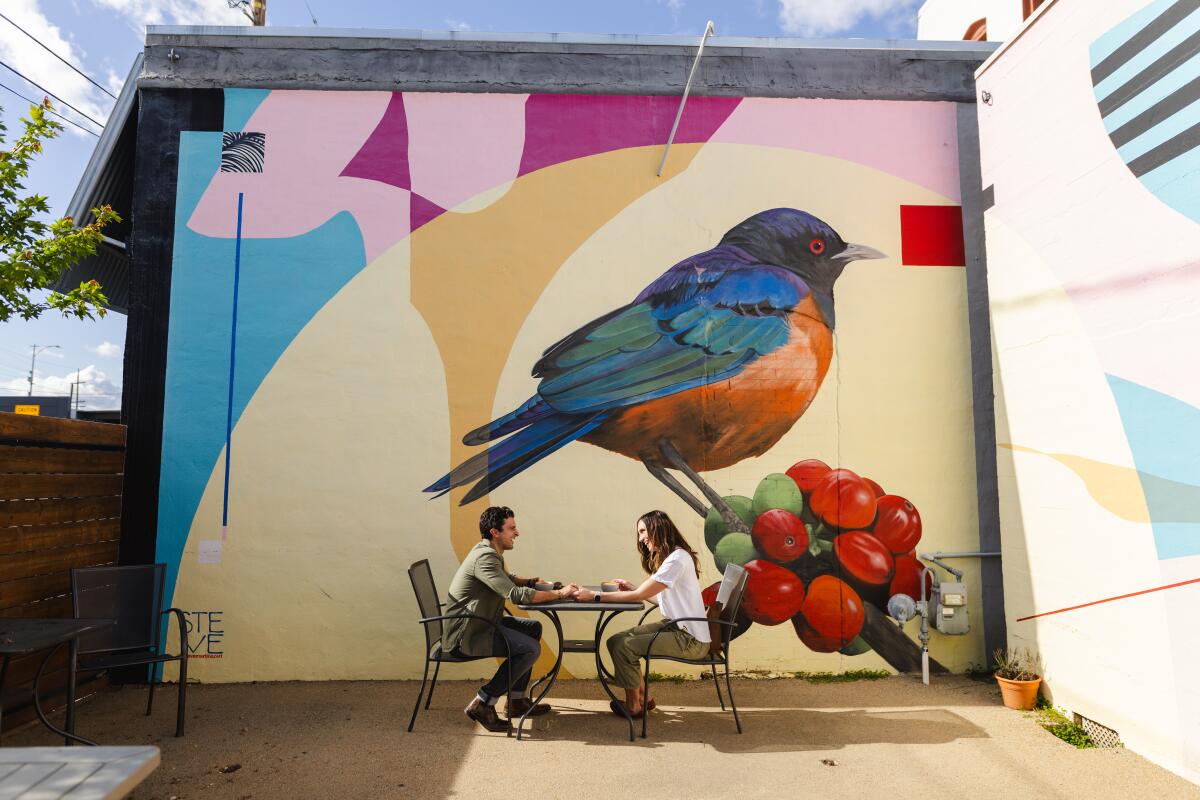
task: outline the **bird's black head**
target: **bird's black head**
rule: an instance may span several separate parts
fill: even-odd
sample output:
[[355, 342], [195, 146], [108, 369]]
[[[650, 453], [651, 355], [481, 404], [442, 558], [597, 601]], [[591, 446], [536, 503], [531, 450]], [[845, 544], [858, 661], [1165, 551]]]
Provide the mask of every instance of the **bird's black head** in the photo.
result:
[[800, 275], [814, 289], [832, 291], [833, 284], [850, 261], [885, 257], [883, 253], [870, 247], [848, 243], [828, 224], [811, 214], [793, 208], [776, 208], [757, 213], [728, 231], [720, 243], [740, 247], [762, 262], [784, 267]]
[[833, 285], [847, 264], [852, 261], [887, 257], [883, 253], [869, 246], [845, 242], [835, 230], [822, 220], [808, 213], [793, 208], [776, 208], [757, 213], [728, 231], [721, 241], [721, 245], [734, 245], [744, 250], [759, 261], [788, 269], [802, 277], [811, 289], [829, 327], [834, 327]]

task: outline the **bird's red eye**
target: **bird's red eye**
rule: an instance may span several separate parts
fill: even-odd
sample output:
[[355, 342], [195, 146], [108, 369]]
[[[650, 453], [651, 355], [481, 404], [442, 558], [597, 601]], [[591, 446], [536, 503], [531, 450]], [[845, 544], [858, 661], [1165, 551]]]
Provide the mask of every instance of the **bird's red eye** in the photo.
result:
[[819, 255], [823, 253], [825, 249], [825, 244], [823, 240], [819, 238], [815, 238], [810, 241], [809, 247], [811, 252], [816, 255]]

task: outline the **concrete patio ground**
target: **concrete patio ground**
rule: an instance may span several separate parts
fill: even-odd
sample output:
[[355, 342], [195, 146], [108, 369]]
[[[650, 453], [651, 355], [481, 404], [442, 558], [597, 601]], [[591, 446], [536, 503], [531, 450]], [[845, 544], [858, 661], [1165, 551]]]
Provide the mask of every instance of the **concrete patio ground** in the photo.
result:
[[[957, 797], [980, 798], [1200, 798], [1200, 788], [1123, 748], [1078, 750], [1043, 730], [1030, 715], [1002, 708], [995, 685], [962, 676], [936, 677], [929, 688], [907, 675], [834, 685], [792, 679], [734, 681], [745, 733], [737, 735], [731, 714], [720, 711], [710, 681], [662, 682], [652, 687], [659, 706], [650, 719], [649, 738], [629, 742], [627, 724], [611, 715], [599, 684], [588, 680], [561, 681], [551, 692], [555, 713], [543, 718], [525, 741], [485, 732], [462, 715], [476, 682], [440, 682], [430, 710], [419, 715], [413, 734], [404, 732], [418, 685], [413, 681], [189, 685], [187, 736], [174, 739], [174, 686], [157, 693], [154, 716], [144, 717], [146, 690], [129, 686], [100, 693], [80, 708], [76, 730], [105, 744], [155, 744], [162, 749], [162, 766], [131, 796], [140, 800], [311, 798], [768, 798]], [[7, 746], [57, 743], [41, 726], [24, 728], [4, 737]]]

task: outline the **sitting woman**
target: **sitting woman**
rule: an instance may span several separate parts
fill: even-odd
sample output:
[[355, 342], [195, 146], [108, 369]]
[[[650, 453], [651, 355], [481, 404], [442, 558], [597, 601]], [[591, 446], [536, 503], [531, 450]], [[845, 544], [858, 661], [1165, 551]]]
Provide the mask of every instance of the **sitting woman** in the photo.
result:
[[[651, 576], [637, 588], [627, 581], [618, 581], [619, 591], [596, 593], [584, 589], [575, 594], [576, 601], [623, 602], [649, 601], [657, 603], [664, 620], [638, 626], [613, 635], [607, 641], [615, 671], [615, 682], [626, 690], [626, 707], [631, 716], [638, 719], [647, 710], [656, 707], [652, 698], [644, 702], [639, 659], [645, 656], [653, 638], [653, 655], [704, 658], [708, 655], [710, 638], [698, 577], [699, 569], [697, 556], [665, 512], [655, 510], [643, 515], [637, 522], [637, 545], [643, 568]], [[684, 618], [700, 619], [695, 621], [674, 622]], [[622, 711], [612, 702], [614, 714]]]

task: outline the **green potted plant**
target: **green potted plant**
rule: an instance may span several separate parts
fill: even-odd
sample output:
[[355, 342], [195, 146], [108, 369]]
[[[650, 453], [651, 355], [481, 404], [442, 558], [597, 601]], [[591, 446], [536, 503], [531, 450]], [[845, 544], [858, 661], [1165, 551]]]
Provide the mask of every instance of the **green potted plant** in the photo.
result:
[[1000, 688], [1005, 707], [1024, 710], [1032, 709], [1036, 701], [1041, 681], [1036, 655], [1024, 648], [1012, 649], [996, 649], [994, 654], [995, 666], [995, 677]]

